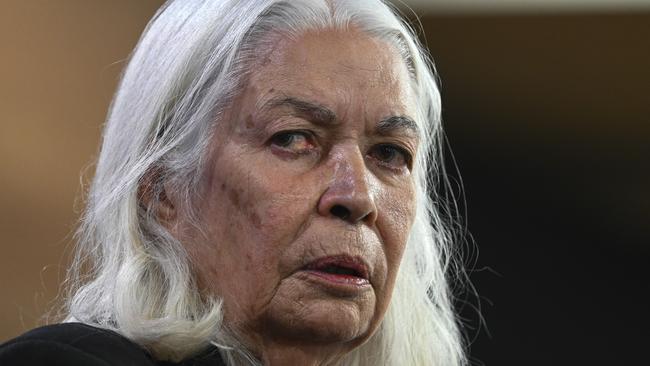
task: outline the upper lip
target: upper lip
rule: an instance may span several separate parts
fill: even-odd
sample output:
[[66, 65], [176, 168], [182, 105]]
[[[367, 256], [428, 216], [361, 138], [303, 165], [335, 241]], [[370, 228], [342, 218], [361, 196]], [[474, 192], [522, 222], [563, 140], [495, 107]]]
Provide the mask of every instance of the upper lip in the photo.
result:
[[337, 255], [333, 256], [321, 257], [307, 264], [303, 269], [308, 270], [321, 270], [329, 266], [335, 266], [350, 269], [356, 272], [358, 276], [367, 280], [369, 279], [369, 275], [368, 266], [362, 258], [345, 255]]

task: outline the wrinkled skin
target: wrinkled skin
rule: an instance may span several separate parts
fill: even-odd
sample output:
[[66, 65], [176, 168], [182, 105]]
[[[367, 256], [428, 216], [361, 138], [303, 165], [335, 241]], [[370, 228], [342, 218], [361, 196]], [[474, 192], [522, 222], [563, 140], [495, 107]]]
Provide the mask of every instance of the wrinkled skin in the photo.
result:
[[[185, 225], [182, 213], [174, 217], [174, 231], [190, 254], [202, 290], [224, 299], [224, 321], [250, 350], [266, 364], [288, 365], [335, 364], [343, 355], [369, 338], [378, 328], [389, 304], [394, 283], [415, 213], [415, 195], [410, 156], [414, 156], [418, 147], [418, 132], [400, 125], [379, 131], [378, 122], [392, 116], [415, 116], [406, 67], [391, 46], [354, 30], [342, 31], [329, 30], [307, 33], [294, 40], [278, 36], [274, 47], [261, 55], [244, 89], [221, 119], [212, 142], [207, 169], [202, 182], [202, 197], [194, 203], [198, 210], [202, 232]], [[359, 256], [369, 266], [370, 284], [352, 293], [341, 293], [312, 280], [301, 269], [316, 258], [341, 254]], [[333, 113], [307, 111], [297, 100], [325, 107]]]

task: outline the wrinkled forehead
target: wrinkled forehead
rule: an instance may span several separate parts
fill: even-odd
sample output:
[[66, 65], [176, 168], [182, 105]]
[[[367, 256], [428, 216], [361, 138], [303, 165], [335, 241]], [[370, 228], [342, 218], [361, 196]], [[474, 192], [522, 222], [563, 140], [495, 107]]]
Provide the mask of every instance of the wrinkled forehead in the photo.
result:
[[276, 35], [270, 48], [261, 52], [261, 56], [252, 68], [249, 77], [249, 87], [256, 88], [259, 95], [258, 105], [266, 104], [270, 98], [278, 98], [278, 93], [291, 93], [290, 97], [296, 97], [325, 104], [330, 108], [342, 111], [353, 107], [366, 109], [367, 113], [373, 113], [382, 115], [409, 115], [415, 118], [415, 101], [411, 77], [407, 65], [396, 48], [388, 42], [371, 37], [355, 29], [349, 30], [325, 30], [305, 32], [298, 37], [284, 37]]

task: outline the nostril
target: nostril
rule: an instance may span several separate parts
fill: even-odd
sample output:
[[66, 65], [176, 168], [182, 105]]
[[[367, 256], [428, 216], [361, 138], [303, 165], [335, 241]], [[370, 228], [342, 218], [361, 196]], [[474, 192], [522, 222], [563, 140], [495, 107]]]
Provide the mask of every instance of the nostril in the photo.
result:
[[350, 210], [345, 207], [341, 205], [335, 205], [330, 209], [330, 213], [335, 216], [343, 220], [347, 220], [350, 216]]

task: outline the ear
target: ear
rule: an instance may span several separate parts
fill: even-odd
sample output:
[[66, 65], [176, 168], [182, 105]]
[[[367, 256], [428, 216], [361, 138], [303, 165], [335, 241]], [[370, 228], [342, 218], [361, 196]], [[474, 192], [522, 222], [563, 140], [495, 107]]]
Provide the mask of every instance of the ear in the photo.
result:
[[171, 198], [173, 196], [169, 190], [171, 185], [165, 182], [164, 175], [160, 168], [153, 168], [146, 173], [140, 180], [138, 191], [138, 204], [144, 209], [152, 212], [161, 223], [169, 228], [175, 223], [177, 216], [177, 206]]

